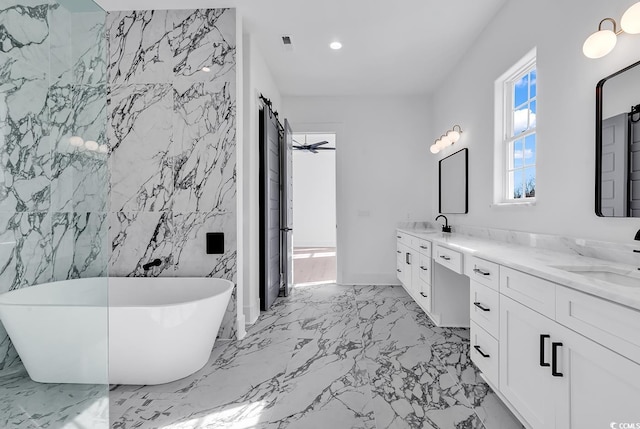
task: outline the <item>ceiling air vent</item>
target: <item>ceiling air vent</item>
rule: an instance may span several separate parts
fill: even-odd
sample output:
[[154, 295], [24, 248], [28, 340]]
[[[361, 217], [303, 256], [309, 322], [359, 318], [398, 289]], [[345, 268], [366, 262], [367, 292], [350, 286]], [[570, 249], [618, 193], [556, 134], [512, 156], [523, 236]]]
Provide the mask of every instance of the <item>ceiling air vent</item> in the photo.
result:
[[287, 35], [282, 35], [281, 38], [284, 49], [288, 51], [292, 51], [293, 49], [293, 45], [291, 36]]

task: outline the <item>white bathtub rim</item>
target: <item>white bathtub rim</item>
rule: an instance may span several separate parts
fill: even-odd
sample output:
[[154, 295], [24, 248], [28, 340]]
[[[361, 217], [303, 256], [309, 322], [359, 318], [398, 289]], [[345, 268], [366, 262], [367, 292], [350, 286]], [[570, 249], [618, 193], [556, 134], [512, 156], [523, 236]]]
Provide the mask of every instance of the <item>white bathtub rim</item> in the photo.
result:
[[[63, 282], [82, 282], [83, 280], [92, 279], [128, 278], [130, 277], [91, 277], [87, 278], [82, 278], [50, 282], [14, 289], [0, 294], [0, 306], [15, 307], [36, 307], [59, 308], [86, 308], [101, 309], [105, 308], [110, 309], [122, 308], [133, 309], [158, 308], [168, 308], [205, 301], [219, 296], [226, 293], [229, 290], [234, 291], [235, 283], [227, 279], [220, 278], [186, 277], [160, 277], [163, 279], [196, 279], [200, 280], [205, 279], [213, 279], [227, 284], [227, 287], [211, 295], [196, 299], [172, 303], [157, 304], [115, 305], [113, 306], [108, 303], [106, 305], [84, 304], [68, 304], [64, 303], [60, 304], [46, 303], [12, 303], [2, 302], [2, 296], [17, 292], [21, 292], [31, 288], [50, 285]], [[107, 288], [105, 292], [105, 298], [108, 293]], [[154, 277], [144, 277], [148, 279]]]

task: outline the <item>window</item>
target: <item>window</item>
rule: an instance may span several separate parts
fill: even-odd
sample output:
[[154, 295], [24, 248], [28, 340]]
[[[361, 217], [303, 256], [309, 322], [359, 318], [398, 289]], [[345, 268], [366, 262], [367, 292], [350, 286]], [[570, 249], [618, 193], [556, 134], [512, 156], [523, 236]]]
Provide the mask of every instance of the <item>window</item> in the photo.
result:
[[496, 81], [496, 107], [500, 106], [500, 112], [496, 111], [496, 118], [495, 181], [495, 203], [520, 203], [534, 201], [536, 196], [536, 163], [537, 141], [536, 127], [537, 105], [537, 76], [535, 50], [533, 50]]

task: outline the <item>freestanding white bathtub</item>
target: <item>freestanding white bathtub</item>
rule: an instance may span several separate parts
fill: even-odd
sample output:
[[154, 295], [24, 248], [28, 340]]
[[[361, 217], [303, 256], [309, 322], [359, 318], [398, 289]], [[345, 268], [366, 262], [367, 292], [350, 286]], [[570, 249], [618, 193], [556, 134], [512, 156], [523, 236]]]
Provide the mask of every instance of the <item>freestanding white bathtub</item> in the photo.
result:
[[162, 384], [186, 377], [203, 367], [208, 360], [234, 285], [229, 280], [208, 278], [139, 278], [93, 278], [54, 282], [16, 290], [0, 295], [0, 318], [6, 329], [31, 378], [35, 381], [46, 383], [132, 384]]

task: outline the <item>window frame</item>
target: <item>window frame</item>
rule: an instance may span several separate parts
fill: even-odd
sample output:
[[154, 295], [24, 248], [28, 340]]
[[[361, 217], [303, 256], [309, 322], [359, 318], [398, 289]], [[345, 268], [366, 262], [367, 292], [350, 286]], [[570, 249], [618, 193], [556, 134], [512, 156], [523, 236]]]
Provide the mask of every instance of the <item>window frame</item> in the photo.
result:
[[[534, 167], [537, 180], [537, 162], [538, 142], [537, 123], [538, 105], [537, 101], [539, 89], [536, 83], [536, 96], [531, 98], [529, 93], [526, 101], [518, 106], [514, 106], [514, 84], [535, 69], [537, 78], [537, 62], [536, 49], [534, 48], [496, 80], [495, 85], [495, 134], [494, 157], [494, 205], [498, 206], [509, 205], [530, 205], [535, 204], [537, 193], [532, 197], [513, 198], [509, 192], [512, 188], [509, 172], [514, 171], [521, 171], [525, 168]], [[526, 137], [536, 135], [536, 159], [533, 165], [525, 165], [524, 156], [522, 167], [514, 168], [512, 164], [513, 155], [511, 147], [518, 140], [522, 139], [524, 154]], [[516, 135], [512, 134], [515, 114], [518, 107], [525, 106], [534, 101], [536, 102], [536, 125], [532, 128], [528, 128]]]

